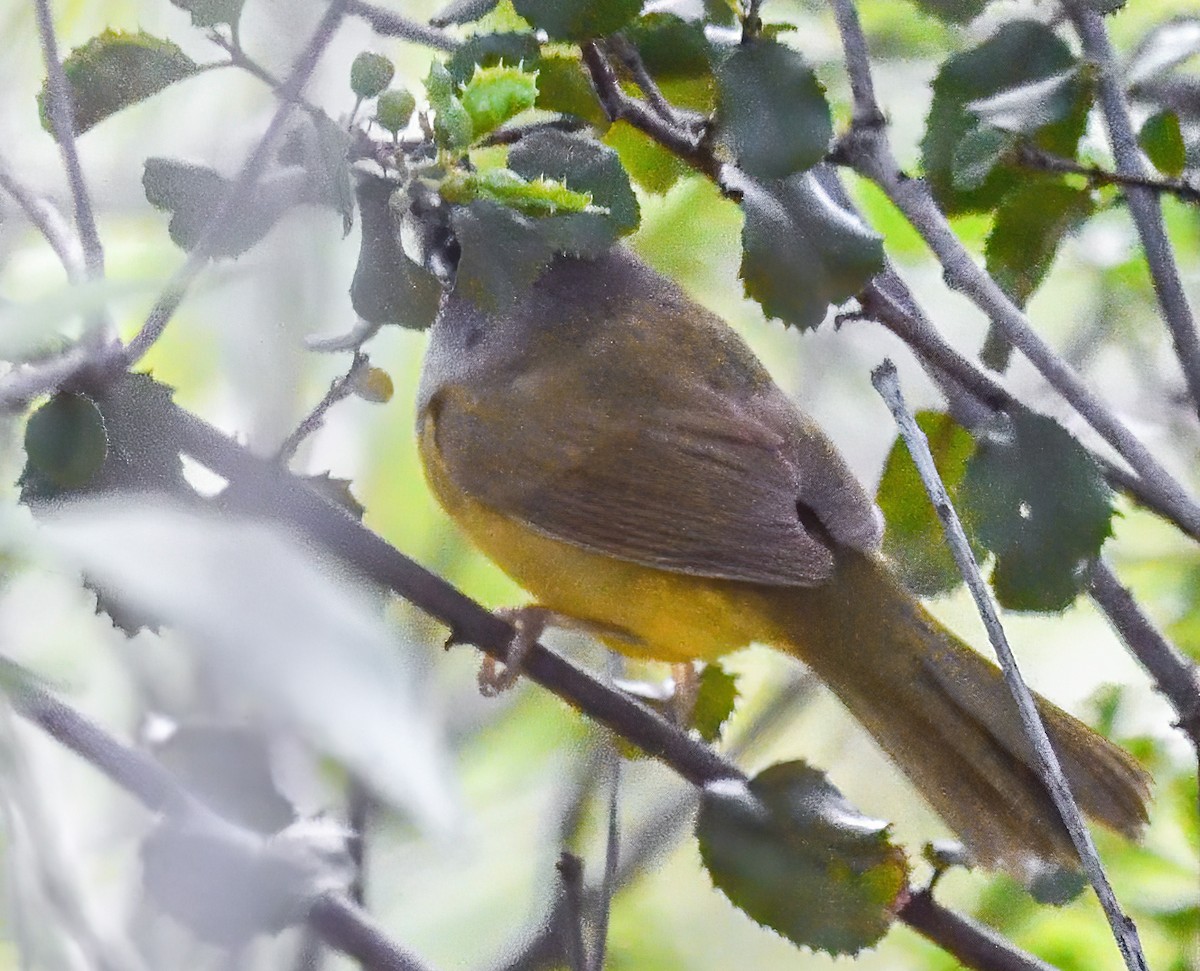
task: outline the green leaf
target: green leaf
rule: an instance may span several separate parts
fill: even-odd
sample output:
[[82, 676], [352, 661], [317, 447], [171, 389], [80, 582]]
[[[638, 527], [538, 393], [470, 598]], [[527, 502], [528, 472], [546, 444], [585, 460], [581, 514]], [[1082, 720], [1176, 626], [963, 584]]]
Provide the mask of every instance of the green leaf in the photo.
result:
[[109, 442], [103, 416], [94, 401], [86, 395], [74, 393], [60, 393], [35, 411], [26, 425], [24, 445], [29, 465], [59, 490], [76, 490], [90, 483], [107, 459]]
[[395, 135], [408, 126], [416, 106], [415, 97], [406, 89], [384, 91], [379, 97], [376, 106], [375, 120], [381, 127]]
[[832, 954], [855, 954], [877, 942], [890, 927], [899, 895], [907, 886], [908, 868], [903, 852], [889, 842], [887, 824], [864, 817], [829, 783], [824, 774], [798, 761], [771, 766], [746, 785], [727, 779], [705, 787], [696, 826], [701, 858], [716, 887], [753, 920], [780, 933], [793, 943]]
[[536, 37], [530, 33], [505, 32], [477, 34], [466, 40], [449, 58], [445, 66], [452, 79], [459, 84], [467, 83], [474, 73], [477, 66], [490, 67], [502, 62], [511, 66], [524, 66], [529, 69], [539, 66], [539, 47]]
[[[1033, 178], [1030, 173], [1012, 171], [996, 164], [1020, 134], [1052, 153], [1072, 158], [1084, 127], [1091, 98], [1091, 71], [1078, 71], [1076, 59], [1070, 49], [1047, 25], [1022, 20], [1006, 23], [980, 45], [946, 60], [933, 83], [933, 98], [922, 143], [923, 162], [928, 181], [943, 208], [950, 214], [991, 209], [1010, 189]], [[980, 118], [980, 112], [992, 119], [994, 124]]]
[[369, 51], [363, 51], [356, 56], [352, 64], [350, 74], [350, 86], [354, 94], [361, 99], [373, 98], [385, 91], [395, 75], [395, 67], [391, 60], [380, 54]]
[[617, 152], [623, 166], [632, 180], [645, 191], [660, 195], [665, 193], [679, 180], [693, 171], [688, 164], [645, 133], [622, 120], [612, 124], [602, 138], [603, 142]]
[[540, 232], [556, 251], [582, 255], [595, 255], [608, 248], [616, 239], [633, 231], [640, 223], [640, 210], [627, 175], [617, 155], [613, 150], [590, 139], [572, 136], [556, 130], [541, 130], [521, 139], [509, 152], [509, 167], [525, 179], [532, 180], [542, 177], [561, 182], [571, 189], [591, 196], [593, 206], [608, 212], [581, 212], [550, 216], [539, 220]]
[[1111, 532], [1112, 493], [1092, 457], [1068, 432], [1050, 418], [1023, 410], [1006, 417], [996, 432], [980, 437], [960, 487], [963, 511], [977, 539], [997, 557], [991, 581], [1000, 604], [1011, 609], [1049, 612], [1065, 610], [1085, 586], [1088, 569]]
[[[962, 579], [945, 539], [942, 526], [910, 454], [902, 439], [898, 436], [886, 460], [876, 499], [887, 524], [882, 550], [891, 561], [910, 590], [922, 597], [935, 596], [955, 588]], [[953, 502], [958, 506], [958, 489], [975, 446], [971, 435], [947, 414], [923, 410], [916, 415], [917, 422], [927, 439], [937, 469]]]
[[451, 225], [461, 248], [454, 288], [455, 293], [461, 293], [482, 309], [489, 312], [503, 312], [523, 294], [549, 263], [554, 251], [533, 222], [513, 210], [487, 199], [477, 199], [464, 207], [453, 207], [451, 215]]
[[801, 328], [813, 328], [823, 320], [830, 303], [840, 303], [857, 293], [883, 266], [882, 239], [831, 198], [813, 174], [805, 172], [783, 181], [759, 183], [744, 177], [730, 183], [730, 188], [741, 191], [745, 221], [742, 234], [743, 254], [740, 271], [746, 294], [760, 303], [765, 314]]
[[594, 209], [590, 194], [572, 191], [561, 182], [541, 177], [528, 181], [509, 169], [490, 169], [481, 171], [454, 173], [441, 183], [439, 190], [444, 201], [457, 204], [464, 204], [476, 198], [488, 198], [530, 216], [549, 216], [558, 213], [576, 213]]
[[517, 13], [538, 29], [544, 30], [552, 40], [578, 41], [605, 36], [619, 30], [639, 13], [643, 0], [512, 0]]
[[713, 743], [719, 739], [725, 724], [735, 709], [739, 696], [737, 685], [737, 676], [728, 672], [722, 665], [716, 662], [710, 662], [704, 666], [699, 678], [698, 691], [691, 718], [691, 726], [705, 742]]
[[1179, 117], [1174, 111], [1164, 110], [1153, 115], [1144, 123], [1138, 135], [1138, 142], [1156, 168], [1165, 175], [1176, 177], [1181, 175], [1186, 165], [1186, 146], [1182, 137]]
[[430, 326], [436, 316], [442, 289], [436, 277], [410, 260], [404, 253], [399, 241], [397, 224], [390, 202], [395, 186], [386, 180], [363, 176], [356, 187], [362, 234], [358, 259], [350, 291], [351, 302], [356, 314], [372, 325], [395, 324], [410, 329], [424, 329]]
[[968, 23], [981, 13], [990, 0], [913, 0], [916, 6], [928, 13], [946, 22], [961, 24]]
[[461, 96], [462, 104], [471, 118], [475, 139], [495, 129], [512, 118], [533, 107], [537, 97], [537, 74], [527, 72], [516, 67], [498, 65], [493, 67], [478, 67], [463, 89]]
[[193, 26], [203, 28], [212, 27], [223, 24], [234, 25], [238, 23], [245, 0], [171, 0], [172, 4], [190, 13]]
[[537, 60], [538, 76], [538, 94], [536, 106], [540, 109], [575, 116], [602, 130], [608, 126], [608, 118], [583, 67], [577, 50], [565, 53], [547, 53]]
[[831, 116], [823, 89], [801, 56], [790, 48], [768, 40], [759, 39], [739, 45], [716, 67], [717, 93], [716, 137], [735, 155], [742, 170], [756, 179], [782, 179], [811, 167], [823, 158], [832, 136]]
[[465, 149], [471, 142], [474, 132], [472, 120], [456, 92], [457, 86], [447, 69], [435, 61], [431, 66], [425, 83], [428, 100], [434, 112], [434, 130], [439, 146], [453, 150]]
[[1061, 182], [1044, 182], [1039, 180], [1019, 187], [1003, 200], [999, 207], [985, 246], [986, 267], [989, 273], [1019, 306], [1023, 306], [1045, 277], [1062, 240], [1086, 221], [1095, 209], [1093, 194], [1089, 189], [1075, 188]]
[[[144, 32], [127, 33], [108, 30], [73, 51], [62, 64], [69, 84], [74, 111], [74, 134], [81, 134], [112, 114], [148, 98], [172, 84], [195, 74], [200, 68], [176, 44]], [[43, 83], [37, 99], [42, 126], [49, 132], [54, 133], [49, 116], [49, 80]]]

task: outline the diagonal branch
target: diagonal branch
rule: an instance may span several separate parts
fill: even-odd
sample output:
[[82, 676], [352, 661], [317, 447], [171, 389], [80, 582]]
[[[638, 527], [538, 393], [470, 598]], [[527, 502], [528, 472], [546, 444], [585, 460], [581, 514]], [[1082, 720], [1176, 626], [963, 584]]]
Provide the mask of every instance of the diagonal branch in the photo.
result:
[[85, 269], [81, 260], [82, 255], [80, 245], [59, 211], [49, 200], [40, 197], [17, 178], [4, 159], [0, 158], [0, 186], [17, 204], [31, 223], [51, 247], [65, 270], [68, 280], [73, 283], [80, 282], [85, 278]]
[[376, 33], [386, 36], [396, 37], [442, 51], [452, 52], [460, 46], [460, 42], [441, 30], [410, 19], [394, 12], [361, 0], [350, 0], [346, 5], [346, 13], [364, 19]]

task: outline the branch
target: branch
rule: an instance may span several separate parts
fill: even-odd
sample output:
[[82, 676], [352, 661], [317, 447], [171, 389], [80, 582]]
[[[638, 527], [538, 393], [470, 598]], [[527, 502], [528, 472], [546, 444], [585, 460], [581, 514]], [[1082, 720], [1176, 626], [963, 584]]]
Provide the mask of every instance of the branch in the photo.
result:
[[[1148, 187], [1129, 185], [1126, 190], [1127, 199], [1143, 248], [1163, 317], [1170, 332], [1195, 408], [1200, 412], [1200, 335], [1183, 289], [1173, 251], [1166, 233], [1158, 194]], [[1085, 54], [1098, 69], [1099, 96], [1118, 172], [1128, 178], [1145, 178], [1147, 174], [1133, 128], [1123, 89], [1122, 75], [1100, 14], [1077, 0], [1069, 0], [1063, 5], [1079, 36]]]
[[[255, 456], [196, 417], [173, 405], [161, 427], [164, 440], [255, 498], [258, 509], [268, 509], [326, 547], [372, 581], [392, 591], [450, 627], [453, 643], [471, 643], [499, 661], [505, 661], [515, 633], [513, 627], [431, 572], [413, 562], [370, 530], [271, 462]], [[671, 768], [678, 775], [699, 788], [721, 779], [748, 780], [744, 772], [730, 761], [622, 693], [599, 682], [540, 644], [534, 644], [522, 658], [522, 674]], [[1001, 971], [1002, 966], [1041, 970], [1043, 965], [1009, 945], [1006, 953], [1011, 960], [1026, 963], [1006, 966], [983, 962], [973, 965], [981, 971]], [[907, 921], [902, 907], [898, 919]]]
[[282, 464], [289, 462], [305, 439], [320, 428], [328, 411], [333, 405], [354, 393], [355, 382], [370, 363], [368, 357], [356, 348], [350, 366], [346, 372], [334, 380], [326, 393], [310, 412], [288, 436], [281, 445], [275, 459]]
[[[877, 184], [919, 233], [941, 263], [947, 283], [974, 301], [1010, 343], [1024, 354], [1052, 387], [1106, 440], [1140, 477], [1143, 483], [1185, 528], [1191, 535], [1200, 532], [1200, 506], [1130, 430], [1087, 388], [1080, 377], [1036, 331], [1027, 317], [979, 265], [954, 232], [923, 182], [906, 177], [900, 170], [881, 126], [854, 126], [840, 145], [840, 154], [859, 173]], [[838, 25], [848, 50], [866, 47], [852, 0], [830, 0], [838, 16]], [[856, 107], [856, 114], [869, 115], [879, 112], [877, 104]], [[857, 64], [852, 70], [870, 70]]]
[[80, 245], [56, 207], [48, 200], [40, 197], [28, 187], [21, 183], [8, 166], [7, 162], [0, 158], [0, 186], [17, 204], [53, 250], [64, 268], [68, 279], [72, 283], [81, 282], [85, 277], [85, 268], [81, 260], [82, 254]]
[[[259, 837], [217, 815], [182, 786], [163, 766], [145, 753], [125, 746], [76, 710], [33, 684], [30, 676], [11, 662], [0, 659], [0, 688], [18, 713], [110, 778], [151, 811], [194, 824], [198, 832], [209, 830], [220, 840], [223, 853], [243, 850], [248, 859]], [[315, 896], [307, 912], [307, 922], [327, 944], [357, 959], [368, 971], [430, 971], [427, 967], [394, 944], [362, 911], [341, 895], [327, 890]], [[245, 840], [222, 838], [222, 831], [245, 837]]]
[[973, 597], [1020, 715], [1024, 732], [1036, 755], [1040, 777], [1049, 792], [1077, 850], [1084, 868], [1109, 921], [1115, 939], [1129, 971], [1146, 971], [1147, 967], [1136, 929], [1131, 919], [1123, 913], [1112, 889], [1093, 842], [1038, 712], [1032, 694], [1024, 681], [960, 521], [937, 471], [926, 438], [905, 404], [894, 365], [887, 359], [872, 372], [872, 382], [891, 410], [944, 529], [948, 546]]
[[359, 17], [366, 21], [376, 33], [386, 36], [396, 37], [442, 51], [452, 52], [462, 45], [459, 41], [438, 29], [428, 26], [362, 0], [349, 0], [346, 5], [346, 13]]
[[346, 12], [349, 0], [332, 0], [303, 51], [296, 60], [291, 74], [278, 91], [281, 102], [262, 137], [251, 153], [184, 263], [168, 283], [137, 334], [125, 349], [124, 361], [126, 367], [132, 366], [148, 351], [162, 333], [192, 283], [208, 263], [212, 248], [229, 216], [245, 205], [269, 159], [270, 154], [306, 84]]
[[934, 900], [929, 889], [911, 895], [899, 913], [906, 924], [951, 954], [967, 968], [988, 968], [997, 971], [1052, 971], [1051, 966], [1030, 955], [1013, 952], [1011, 945], [994, 931], [944, 907]]
[[74, 128], [74, 111], [70, 88], [59, 54], [48, 0], [35, 0], [36, 15], [44, 60], [47, 68], [49, 96], [47, 109], [66, 171], [74, 205], [75, 219], [82, 249], [87, 276], [91, 279], [101, 279], [104, 274], [104, 254], [77, 151]]
[[1031, 144], [1025, 143], [1018, 146], [1015, 163], [1024, 168], [1039, 171], [1083, 176], [1092, 187], [1109, 185], [1127, 188], [1142, 188], [1157, 194], [1171, 194], [1187, 202], [1200, 203], [1200, 188], [1182, 179], [1168, 179], [1110, 171], [1095, 165], [1084, 165], [1072, 159], [1061, 157]]

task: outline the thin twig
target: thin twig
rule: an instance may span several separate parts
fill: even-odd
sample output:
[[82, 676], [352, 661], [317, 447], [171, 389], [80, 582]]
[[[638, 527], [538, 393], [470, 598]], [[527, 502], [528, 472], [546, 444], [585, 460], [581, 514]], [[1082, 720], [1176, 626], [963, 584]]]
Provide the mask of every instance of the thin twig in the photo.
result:
[[1025, 735], [1030, 742], [1037, 759], [1039, 775], [1046, 786], [1067, 829], [1089, 879], [1110, 923], [1115, 940], [1130, 971], [1146, 971], [1147, 966], [1135, 925], [1122, 911], [1110, 884], [1093, 842], [1038, 712], [1032, 694], [1024, 681], [960, 521], [937, 471], [926, 438], [905, 404], [894, 365], [887, 359], [872, 372], [872, 382], [891, 410], [904, 440], [942, 524], [949, 548], [976, 604], [1006, 681], [1017, 705]]
[[208, 263], [212, 249], [229, 217], [245, 205], [269, 159], [270, 154], [307, 82], [346, 12], [348, 0], [331, 0], [307, 45], [297, 59], [290, 75], [279, 90], [281, 102], [263, 135], [247, 159], [183, 265], [171, 278], [140, 329], [125, 350], [125, 366], [132, 366], [144, 355], [161, 335], [192, 283]]
[[16, 177], [4, 159], [0, 158], [0, 186], [17, 204], [30, 222], [52, 248], [65, 270], [68, 280], [73, 283], [82, 282], [86, 271], [82, 261], [82, 251], [77, 240], [60, 212], [49, 200], [40, 197]]
[[[1170, 510], [1174, 519], [1186, 524], [1189, 533], [1200, 532], [1200, 506], [1130, 429], [1086, 386], [1080, 377], [1040, 335], [1022, 311], [976, 261], [953, 230], [923, 181], [905, 177], [894, 157], [882, 125], [854, 126], [841, 143], [841, 154], [857, 172], [878, 185], [923, 238], [941, 264], [948, 284], [970, 298], [990, 319], [1013, 346], [1022, 351], [1043, 377], [1119, 454]], [[838, 16], [838, 24], [847, 50], [866, 49], [853, 0], [830, 0]], [[878, 112], [878, 105], [865, 107], [858, 112], [866, 117]], [[858, 64], [847, 69], [870, 70]]]
[[89, 279], [101, 279], [104, 274], [104, 253], [76, 146], [73, 101], [69, 85], [59, 54], [48, 0], [35, 0], [36, 16], [44, 60], [47, 68], [49, 96], [47, 109], [66, 171], [74, 205], [75, 219], [84, 258], [85, 268]]
[[1144, 174], [1131, 174], [1112, 171], [1093, 165], [1085, 165], [1074, 160], [1053, 154], [1033, 144], [1024, 143], [1015, 150], [1014, 161], [1023, 168], [1060, 174], [1069, 174], [1083, 176], [1092, 187], [1113, 186], [1145, 189], [1158, 194], [1171, 194], [1187, 202], [1200, 203], [1200, 188], [1182, 179], [1167, 179]]
[[619, 58], [622, 64], [628, 71], [652, 109], [668, 124], [677, 126], [679, 123], [674, 107], [665, 96], [647, 69], [636, 46], [621, 34], [610, 37], [607, 41], [608, 49]]
[[585, 944], [583, 932], [583, 862], [577, 855], [564, 851], [560, 856], [556, 868], [560, 878], [561, 907], [556, 908], [555, 917], [556, 926], [554, 930], [561, 938], [563, 951], [570, 971], [587, 971]]
[[616, 888], [616, 882], [620, 851], [620, 833], [619, 818], [622, 759], [616, 747], [614, 738], [610, 737], [604, 741], [606, 759], [609, 771], [607, 817], [604, 866], [596, 904], [595, 934], [591, 959], [589, 963], [590, 971], [603, 971], [605, 963], [612, 901]]
[[356, 348], [349, 368], [345, 373], [334, 380], [326, 393], [322, 398], [282, 443], [276, 455], [276, 461], [284, 465], [291, 460], [304, 440], [320, 428], [330, 408], [353, 393], [357, 379], [369, 365], [369, 360], [366, 354]]
[[[1161, 310], [1192, 397], [1193, 408], [1200, 412], [1200, 333], [1184, 292], [1173, 250], [1166, 233], [1159, 197], [1152, 189], [1131, 185], [1126, 188], [1126, 196], [1143, 248]], [[1126, 177], [1144, 178], [1147, 174], [1134, 131], [1124, 91], [1124, 82], [1101, 15], [1088, 5], [1077, 0], [1069, 0], [1064, 5], [1079, 37], [1085, 54], [1098, 69], [1099, 96], [1118, 173]]]
[[346, 6], [346, 12], [350, 15], [359, 17], [366, 21], [376, 33], [386, 36], [396, 37], [429, 47], [451, 53], [461, 45], [459, 41], [438, 29], [410, 19], [394, 12], [360, 0], [349, 0]]

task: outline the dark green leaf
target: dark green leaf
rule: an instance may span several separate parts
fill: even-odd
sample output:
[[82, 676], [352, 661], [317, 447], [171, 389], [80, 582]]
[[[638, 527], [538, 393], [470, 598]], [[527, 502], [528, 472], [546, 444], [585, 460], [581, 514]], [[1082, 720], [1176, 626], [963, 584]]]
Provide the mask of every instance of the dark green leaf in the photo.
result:
[[431, 325], [436, 315], [441, 294], [441, 285], [431, 273], [411, 261], [404, 253], [399, 242], [396, 218], [390, 205], [394, 185], [384, 180], [362, 177], [356, 187], [362, 234], [358, 261], [350, 290], [351, 302], [355, 311], [363, 320], [375, 325], [395, 324], [411, 329], [424, 329]]
[[395, 67], [391, 60], [380, 54], [365, 50], [357, 55], [351, 65], [350, 78], [350, 88], [359, 99], [374, 98], [387, 88], [395, 74]]
[[416, 107], [415, 97], [406, 89], [384, 91], [377, 100], [375, 120], [381, 127], [395, 135], [406, 128]]
[[354, 206], [354, 191], [348, 158], [350, 139], [346, 130], [323, 113], [306, 117], [304, 150], [300, 162], [308, 175], [308, 191], [305, 201], [332, 209], [342, 216], [344, 234], [348, 234], [352, 226]]
[[1111, 531], [1112, 493], [1090, 454], [1068, 432], [1050, 418], [1021, 410], [1005, 418], [996, 432], [981, 437], [969, 462], [959, 493], [965, 518], [973, 527], [976, 538], [997, 556], [991, 582], [1001, 605], [1013, 610], [1060, 611], [1069, 606], [1085, 585], [1087, 571]]
[[1023, 306], [1042, 281], [1049, 269], [1061, 241], [1083, 223], [1095, 209], [1091, 190], [1074, 188], [1064, 183], [1038, 180], [1019, 187], [1006, 197], [997, 209], [995, 221], [985, 246], [986, 265], [989, 273], [1018, 305]]
[[760, 183], [742, 177], [729, 187], [740, 190], [745, 218], [742, 236], [743, 254], [740, 272], [747, 295], [760, 303], [765, 314], [806, 329], [821, 323], [830, 304], [842, 302], [860, 291], [883, 266], [882, 240], [856, 217], [832, 200], [812, 173], [801, 173], [783, 181]]
[[661, 82], [670, 79], [686, 79], [711, 76], [714, 50], [705, 33], [705, 24], [700, 21], [689, 22], [669, 13], [653, 13], [640, 18], [625, 30], [625, 35], [636, 47], [646, 68], [655, 79]]
[[245, 0], [171, 0], [172, 4], [189, 12], [194, 26], [204, 28], [224, 24], [233, 25], [238, 23]]
[[739, 696], [736, 675], [731, 674], [718, 662], [707, 663], [699, 676], [699, 684], [691, 719], [691, 725], [703, 740], [711, 743], [718, 740], [725, 724], [735, 709]]
[[603, 251], [618, 238], [636, 229], [640, 219], [638, 203], [617, 154], [611, 149], [592, 140], [553, 130], [540, 130], [522, 139], [509, 152], [509, 166], [517, 174], [531, 180], [541, 176], [564, 182], [570, 189], [591, 194], [594, 206], [607, 209], [608, 213], [578, 213], [550, 216], [538, 220], [539, 231], [556, 251], [591, 256]]
[[27, 423], [25, 433], [25, 449], [30, 466], [57, 488], [69, 491], [79, 489], [88, 484], [104, 464], [108, 453], [108, 437], [103, 416], [93, 400], [84, 394], [60, 393], [36, 410]]
[[747, 915], [799, 945], [836, 954], [854, 954], [876, 943], [891, 926], [897, 899], [907, 886], [908, 867], [903, 852], [889, 842], [887, 825], [860, 815], [820, 772], [798, 761], [771, 766], [746, 785], [730, 779], [704, 788], [697, 826], [701, 857], [715, 885]]
[[761, 39], [738, 45], [719, 65], [716, 73], [718, 103], [716, 121], [716, 136], [736, 157], [742, 170], [752, 177], [763, 179], [782, 179], [811, 167], [823, 158], [833, 133], [830, 112], [821, 84], [799, 54], [776, 42]]
[[619, 30], [639, 13], [643, 0], [512, 0], [515, 10], [537, 29], [545, 30], [549, 37], [555, 40], [578, 41], [605, 36]]
[[[105, 118], [126, 107], [144, 100], [172, 84], [195, 74], [199, 67], [175, 44], [143, 32], [129, 33], [107, 30], [83, 46], [75, 49], [63, 63], [73, 101], [75, 134], [83, 133]], [[50, 132], [48, 80], [37, 97], [42, 126]]]
[[1028, 888], [1031, 896], [1040, 903], [1055, 906], [1064, 906], [1079, 896], [1087, 886], [1087, 879], [1081, 870], [1062, 867], [1053, 867], [1037, 874], [1030, 883]]
[[536, 37], [529, 33], [506, 32], [478, 34], [465, 41], [446, 62], [446, 68], [451, 78], [459, 84], [465, 84], [473, 76], [476, 65], [487, 67], [502, 63], [514, 67], [523, 65], [530, 70], [538, 68], [539, 48]]
[[916, 6], [928, 13], [944, 21], [963, 24], [967, 23], [976, 17], [987, 5], [990, 0], [913, 0]]
[[1175, 112], [1167, 110], [1152, 115], [1144, 124], [1139, 132], [1138, 139], [1140, 145], [1150, 160], [1159, 171], [1170, 176], [1179, 176], [1184, 170], [1186, 163], [1186, 148], [1181, 131], [1179, 117]]
[[486, 199], [478, 199], [463, 207], [453, 207], [451, 224], [461, 249], [454, 289], [487, 312], [501, 312], [511, 306], [530, 286], [548, 264], [554, 251], [532, 221], [508, 208]]
[[[1032, 21], [1013, 21], [1003, 25], [981, 45], [948, 59], [933, 82], [933, 98], [922, 143], [923, 161], [928, 180], [942, 206], [950, 213], [990, 209], [1012, 188], [1033, 176], [996, 165], [1016, 137], [1013, 127], [1041, 147], [1056, 154], [1071, 158], [1084, 128], [1091, 95], [1091, 72], [1077, 71], [1067, 79], [1060, 77], [1078, 66], [1072, 51], [1048, 26]], [[983, 121], [969, 106], [975, 105], [1009, 128], [999, 129]]]
[[[886, 460], [876, 499], [884, 515], [887, 527], [882, 548], [908, 587], [919, 596], [934, 596], [954, 589], [962, 579], [944, 538], [943, 528], [906, 446], [898, 436]], [[957, 503], [958, 488], [975, 445], [971, 436], [948, 415], [924, 410], [916, 415], [917, 423], [926, 436], [937, 469], [953, 502]]]

